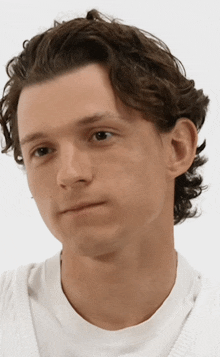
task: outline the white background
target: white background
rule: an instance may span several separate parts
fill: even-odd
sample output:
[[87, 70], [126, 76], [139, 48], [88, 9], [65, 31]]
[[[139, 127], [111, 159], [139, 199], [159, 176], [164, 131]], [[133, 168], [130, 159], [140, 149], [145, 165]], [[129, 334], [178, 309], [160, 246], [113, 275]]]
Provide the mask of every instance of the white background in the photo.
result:
[[[211, 102], [205, 124], [199, 135], [199, 145], [205, 137], [208, 145], [204, 151], [209, 160], [202, 170], [204, 177], [204, 184], [209, 184], [209, 189], [196, 201], [203, 213], [200, 218], [190, 219], [174, 228], [176, 249], [186, 257], [192, 266], [216, 280], [220, 281], [220, 229], [219, 225], [220, 215], [220, 123], [220, 44], [220, 25], [219, 4], [218, 0], [191, 0], [179, 1], [175, 0], [133, 1], [115, 0], [111, 1], [95, 0], [67, 1], [0, 0], [0, 89], [1, 93], [8, 78], [5, 71], [5, 65], [11, 58], [21, 52], [23, 41], [51, 27], [54, 19], [59, 21], [71, 19], [75, 17], [85, 17], [87, 11], [95, 8], [105, 14], [120, 19], [122, 23], [135, 26], [152, 33], [164, 41], [176, 57], [180, 59], [186, 70], [188, 78], [195, 80], [197, 89], [202, 88], [209, 97]], [[55, 254], [62, 248], [61, 243], [49, 232], [40, 215], [28, 187], [26, 177], [18, 167], [11, 155], [0, 154], [0, 272], [33, 262], [40, 262]]]

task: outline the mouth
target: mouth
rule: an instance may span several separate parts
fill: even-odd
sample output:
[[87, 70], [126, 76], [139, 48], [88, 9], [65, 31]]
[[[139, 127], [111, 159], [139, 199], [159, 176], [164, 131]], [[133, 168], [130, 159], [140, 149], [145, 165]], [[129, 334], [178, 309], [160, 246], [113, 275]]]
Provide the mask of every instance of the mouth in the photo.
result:
[[104, 204], [104, 202], [100, 202], [102, 203], [91, 204], [87, 205], [74, 209], [67, 210], [65, 213], [74, 214], [78, 214], [84, 212], [82, 213], [90, 212], [90, 211], [95, 209], [95, 208], [100, 206]]

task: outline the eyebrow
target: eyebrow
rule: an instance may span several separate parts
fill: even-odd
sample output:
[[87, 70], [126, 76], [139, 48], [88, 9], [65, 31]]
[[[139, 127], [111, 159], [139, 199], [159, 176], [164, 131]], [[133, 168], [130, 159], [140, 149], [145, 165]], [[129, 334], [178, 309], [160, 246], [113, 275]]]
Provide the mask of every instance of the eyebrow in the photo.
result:
[[[108, 112], [103, 112], [105, 113], [96, 113], [92, 115], [83, 117], [84, 118], [79, 118], [77, 121], [76, 126], [81, 127], [100, 121], [104, 119], [118, 119], [126, 121], [128, 121], [128, 118], [112, 113]], [[37, 133], [28, 134], [20, 141], [20, 145], [22, 146], [36, 140], [41, 138], [44, 139], [48, 138], [48, 135], [42, 132], [35, 132]]]

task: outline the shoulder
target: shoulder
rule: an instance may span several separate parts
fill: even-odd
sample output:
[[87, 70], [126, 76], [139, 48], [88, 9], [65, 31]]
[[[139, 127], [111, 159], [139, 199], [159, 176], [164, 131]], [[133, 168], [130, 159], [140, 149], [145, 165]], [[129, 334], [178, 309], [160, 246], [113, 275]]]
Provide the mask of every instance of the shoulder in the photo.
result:
[[10, 295], [11, 291], [13, 288], [13, 286], [15, 283], [17, 269], [13, 270], [5, 271], [0, 275], [0, 307], [2, 306], [4, 299], [5, 301], [6, 296]]
[[[2, 311], [6, 311], [9, 306], [12, 308], [12, 304], [17, 306], [18, 302], [26, 301], [28, 297], [28, 288], [29, 284], [33, 281], [35, 282], [41, 274], [44, 267], [45, 261], [39, 261], [40, 262], [29, 263], [25, 265], [22, 265], [13, 270], [4, 271], [4, 272], [0, 274], [0, 315]], [[55, 261], [55, 265], [59, 258], [61, 253], [59, 252], [54, 256], [46, 260], [47, 261]]]
[[195, 356], [214, 356], [220, 356], [220, 283], [210, 280], [209, 278], [203, 277], [201, 291], [198, 297], [197, 305], [195, 308], [195, 313], [192, 325], [193, 329], [192, 330], [197, 331], [195, 343]]
[[205, 302], [210, 304], [206, 305], [207, 310], [219, 309], [220, 307], [220, 282], [213, 280], [210, 278], [206, 276], [202, 276], [201, 279], [201, 290], [200, 294], [201, 298], [201, 303]]
[[1, 350], [1, 343], [3, 330], [5, 330], [4, 325], [5, 319], [5, 315], [8, 311], [8, 309], [11, 304], [13, 300], [13, 293], [14, 289], [13, 287], [15, 284], [16, 270], [9, 270], [11, 271], [6, 271], [2, 273], [1, 272], [0, 279], [0, 352]]
[[[16, 300], [16, 294], [20, 293], [22, 290], [26, 290], [27, 286], [27, 278], [31, 270], [31, 268], [36, 264], [31, 264], [23, 265], [13, 270], [4, 271], [0, 276], [0, 315], [2, 318], [2, 313], [7, 311], [14, 304]], [[18, 291], [19, 288], [19, 293]]]
[[[219, 355], [220, 353], [220, 343], [219, 345], [220, 337], [220, 283], [210, 279], [205, 276], [201, 276], [201, 289], [199, 294], [196, 300], [195, 304], [190, 321], [191, 331], [196, 331], [196, 337], [198, 352], [198, 356], [202, 355], [202, 349], [205, 350], [205, 347], [209, 348], [209, 353], [213, 348], [213, 352], [217, 348]], [[216, 355], [211, 353], [210, 356], [214, 356]]]
[[199, 292], [194, 295], [194, 305], [190, 313], [187, 318], [185, 323], [173, 349], [169, 356], [172, 357], [182, 355], [184, 350], [184, 356], [193, 357], [215, 357], [220, 356], [220, 282], [217, 282], [201, 274], [198, 277]]

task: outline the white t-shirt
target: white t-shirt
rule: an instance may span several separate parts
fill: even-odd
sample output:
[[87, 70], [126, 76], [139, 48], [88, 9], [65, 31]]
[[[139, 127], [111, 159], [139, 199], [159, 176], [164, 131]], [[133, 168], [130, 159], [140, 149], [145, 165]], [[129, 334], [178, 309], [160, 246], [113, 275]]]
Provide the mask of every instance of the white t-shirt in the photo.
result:
[[28, 290], [32, 317], [38, 345], [41, 357], [55, 356], [58, 357], [117, 357], [121, 356], [126, 357], [167, 357], [179, 335], [193, 307], [201, 288], [201, 284], [199, 273], [192, 268], [183, 256], [178, 253], [178, 260], [176, 282], [170, 294], [163, 304], [149, 320], [134, 326], [115, 331], [109, 331], [98, 327], [90, 323], [81, 317], [72, 307], [66, 297], [62, 289], [61, 282], [60, 257], [61, 251], [54, 256], [42, 263], [35, 265], [31, 270], [28, 279]]

